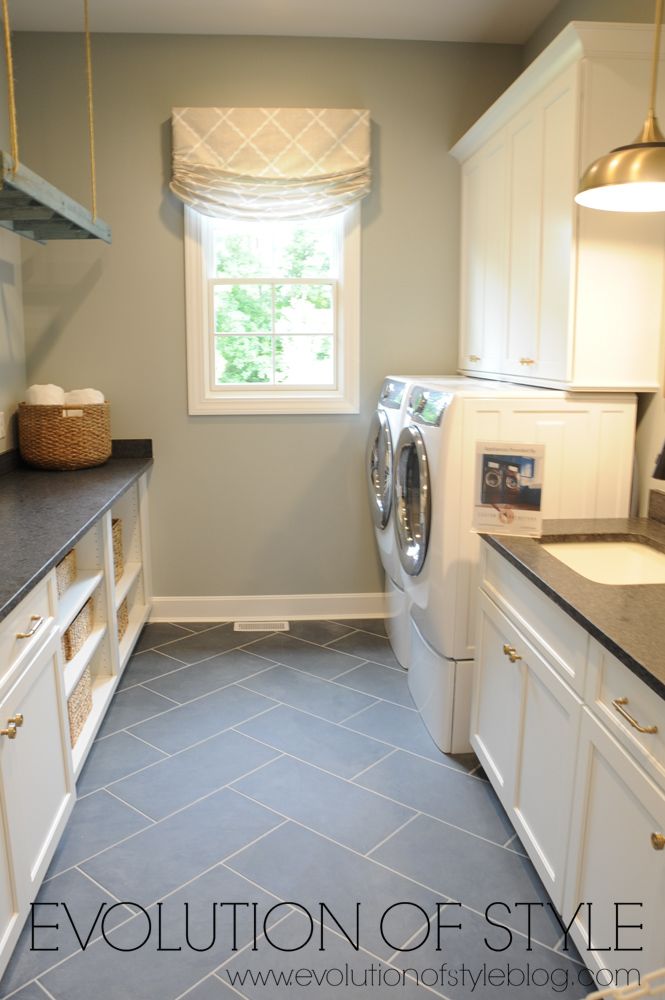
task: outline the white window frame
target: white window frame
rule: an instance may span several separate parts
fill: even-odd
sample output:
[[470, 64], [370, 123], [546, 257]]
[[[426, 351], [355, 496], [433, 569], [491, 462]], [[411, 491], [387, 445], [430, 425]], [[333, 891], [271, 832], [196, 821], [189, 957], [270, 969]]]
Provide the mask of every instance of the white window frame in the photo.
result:
[[360, 205], [355, 204], [343, 212], [339, 252], [341, 265], [337, 288], [337, 328], [334, 352], [335, 368], [335, 387], [294, 387], [287, 385], [215, 385], [211, 341], [213, 335], [211, 283], [216, 277], [210, 272], [213, 262], [212, 239], [213, 220], [185, 205], [185, 280], [188, 382], [188, 411], [190, 415], [235, 414], [325, 414], [359, 413], [360, 243]]

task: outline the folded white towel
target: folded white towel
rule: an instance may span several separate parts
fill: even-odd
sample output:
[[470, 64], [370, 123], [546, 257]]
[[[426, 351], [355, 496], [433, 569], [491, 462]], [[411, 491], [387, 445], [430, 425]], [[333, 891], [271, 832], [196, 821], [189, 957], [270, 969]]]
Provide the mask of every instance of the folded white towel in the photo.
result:
[[104, 403], [105, 399], [104, 394], [98, 390], [90, 388], [72, 390], [64, 394], [64, 403], [67, 405], [76, 405], [97, 404]]
[[26, 390], [25, 397], [26, 403], [34, 405], [63, 405], [65, 401], [65, 394], [62, 388], [53, 384], [45, 385], [32, 385]]

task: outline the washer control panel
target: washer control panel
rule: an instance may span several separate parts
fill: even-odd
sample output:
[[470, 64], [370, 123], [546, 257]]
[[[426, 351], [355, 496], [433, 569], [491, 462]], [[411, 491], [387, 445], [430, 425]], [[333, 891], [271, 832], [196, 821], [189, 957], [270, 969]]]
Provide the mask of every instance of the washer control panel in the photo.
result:
[[411, 390], [407, 409], [410, 419], [416, 423], [437, 426], [441, 424], [446, 409], [454, 396], [450, 393], [439, 391], [416, 385]]
[[402, 404], [407, 383], [387, 378], [384, 380], [379, 400], [380, 405], [386, 408], [393, 409], [400, 409]]

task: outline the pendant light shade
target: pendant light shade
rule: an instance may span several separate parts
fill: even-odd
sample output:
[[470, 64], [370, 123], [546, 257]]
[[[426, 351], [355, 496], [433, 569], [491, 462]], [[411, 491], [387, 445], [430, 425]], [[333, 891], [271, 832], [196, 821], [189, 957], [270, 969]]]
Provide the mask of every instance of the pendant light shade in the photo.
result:
[[641, 134], [631, 143], [614, 149], [591, 164], [582, 177], [574, 200], [580, 205], [601, 210], [619, 212], [665, 212], [665, 139], [658, 125], [655, 113], [655, 103], [663, 6], [663, 0], [657, 0], [656, 6], [654, 42], [649, 110]]

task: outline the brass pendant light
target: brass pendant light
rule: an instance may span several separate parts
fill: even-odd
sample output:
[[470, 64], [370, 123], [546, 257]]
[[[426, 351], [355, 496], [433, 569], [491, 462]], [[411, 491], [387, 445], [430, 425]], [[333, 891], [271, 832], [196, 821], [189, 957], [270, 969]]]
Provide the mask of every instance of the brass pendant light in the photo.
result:
[[605, 211], [624, 212], [665, 212], [665, 139], [659, 127], [655, 113], [656, 94], [663, 6], [663, 0], [656, 0], [655, 28], [649, 109], [642, 131], [633, 143], [614, 149], [591, 164], [582, 177], [575, 200], [580, 205]]

